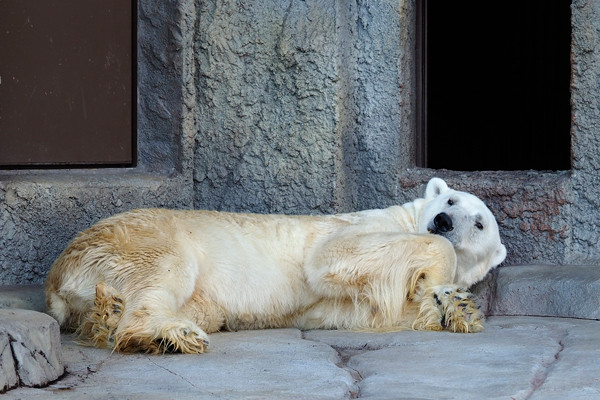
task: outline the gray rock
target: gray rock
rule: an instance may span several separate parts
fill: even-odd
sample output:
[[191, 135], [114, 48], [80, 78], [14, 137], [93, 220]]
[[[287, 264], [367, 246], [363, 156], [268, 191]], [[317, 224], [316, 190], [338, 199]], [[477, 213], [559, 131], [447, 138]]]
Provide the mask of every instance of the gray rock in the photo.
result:
[[0, 393], [17, 386], [19, 382], [15, 366], [15, 364], [10, 344], [10, 339], [7, 333], [0, 330]]
[[600, 319], [600, 269], [596, 266], [545, 266], [515, 266], [499, 268], [497, 272], [495, 291], [495, 297], [490, 311], [490, 315], [514, 315], [547, 316], [592, 319]]
[[59, 378], [64, 372], [61, 356], [60, 329], [57, 322], [49, 316], [35, 311], [14, 309], [0, 309], [0, 393], [19, 386], [40, 387]]

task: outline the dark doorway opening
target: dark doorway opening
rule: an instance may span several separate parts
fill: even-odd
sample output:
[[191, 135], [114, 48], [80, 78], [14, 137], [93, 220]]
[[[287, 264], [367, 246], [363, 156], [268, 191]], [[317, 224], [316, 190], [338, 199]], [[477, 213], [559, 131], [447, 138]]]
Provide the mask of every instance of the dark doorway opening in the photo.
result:
[[453, 2], [418, 0], [418, 12], [418, 125], [417, 164], [424, 167], [465, 171], [484, 170], [567, 170], [571, 168], [571, 107], [570, 103], [571, 51], [571, 21], [570, 0], [543, 1], [539, 0], [524, 0], [516, 2], [481, 2], [475, 1]]

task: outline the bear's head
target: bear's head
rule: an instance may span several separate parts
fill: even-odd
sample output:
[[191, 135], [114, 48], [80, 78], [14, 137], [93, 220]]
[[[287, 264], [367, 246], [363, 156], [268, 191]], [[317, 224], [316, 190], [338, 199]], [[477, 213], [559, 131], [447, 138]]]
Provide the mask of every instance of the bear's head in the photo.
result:
[[482, 279], [492, 269], [504, 261], [507, 253], [505, 246], [501, 242], [497, 222], [488, 207], [477, 197], [468, 193], [454, 190], [449, 188], [445, 181], [439, 178], [433, 178], [428, 183], [425, 194], [425, 204], [420, 216], [419, 225], [419, 232], [437, 234], [443, 236], [452, 243], [457, 256], [457, 266], [456, 283], [463, 286], [468, 287]]

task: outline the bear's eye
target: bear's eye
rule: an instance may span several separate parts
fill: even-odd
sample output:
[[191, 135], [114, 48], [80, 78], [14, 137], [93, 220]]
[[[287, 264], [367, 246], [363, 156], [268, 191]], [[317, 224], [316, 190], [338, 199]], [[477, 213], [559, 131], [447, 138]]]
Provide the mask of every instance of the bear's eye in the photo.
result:
[[447, 204], [451, 206], [455, 203], [454, 202], [452, 199], [448, 199]]
[[480, 222], [476, 222], [475, 225], [476, 228], [480, 230], [483, 230], [484, 227], [483, 226]]

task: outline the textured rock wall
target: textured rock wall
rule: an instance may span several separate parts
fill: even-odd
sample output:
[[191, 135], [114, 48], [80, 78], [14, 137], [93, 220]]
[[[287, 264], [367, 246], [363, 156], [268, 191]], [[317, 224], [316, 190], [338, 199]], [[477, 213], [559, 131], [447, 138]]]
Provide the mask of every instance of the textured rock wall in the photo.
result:
[[572, 110], [573, 114], [572, 135], [572, 164], [571, 179], [574, 196], [571, 207], [573, 234], [573, 240], [569, 247], [567, 258], [573, 263], [584, 263], [597, 262], [600, 258], [600, 229], [598, 228], [600, 219], [600, 93], [599, 89], [600, 73], [600, 54], [598, 50], [600, 43], [600, 1], [592, 1], [574, 0], [572, 6], [573, 21], [577, 24], [573, 27], [572, 44]]
[[399, 189], [397, 174], [400, 168], [409, 164], [410, 156], [414, 153], [412, 88], [414, 33], [414, 13], [407, 3], [394, 1], [363, 2], [316, 0], [308, 1], [287, 0], [283, 1], [198, 1], [197, 54], [198, 129], [194, 162], [195, 200], [196, 207], [265, 212], [319, 213], [379, 206], [395, 202]]
[[196, 45], [197, 66], [198, 120], [194, 163], [195, 197], [197, 206], [233, 210], [250, 210], [260, 212], [279, 212], [293, 210], [328, 212], [336, 201], [334, 183], [339, 161], [336, 153], [339, 145], [336, 135], [337, 79], [336, 18], [335, 3], [330, 1], [257, 1], [213, 0], [197, 2], [200, 17]]
[[189, 116], [188, 83], [190, 76], [190, 49], [193, 33], [193, 27], [189, 27], [184, 13], [191, 11], [186, 1], [176, 2], [172, 1], [158, 2], [141, 0], [138, 9], [138, 116], [138, 170], [162, 173], [170, 173], [176, 170], [182, 172], [186, 166], [183, 161], [190, 156], [182, 157], [186, 149], [185, 132], [181, 129]]
[[355, 126], [348, 132], [352, 146], [346, 150], [350, 169], [355, 173], [355, 186], [353, 190], [353, 207], [362, 209], [381, 207], [412, 199], [413, 195], [405, 193], [408, 188], [402, 186], [399, 174], [409, 167], [414, 167], [415, 147], [415, 102], [414, 98], [415, 40], [415, 6], [413, 1], [356, 1], [356, 13], [349, 16], [346, 22], [355, 29], [356, 72], [354, 93], [357, 113]]
[[31, 178], [25, 182], [19, 179], [2, 182], [0, 186], [0, 224], [2, 231], [0, 238], [0, 284], [25, 283], [39, 283], [43, 281], [52, 263], [77, 232], [88, 227], [99, 219], [115, 213], [134, 208], [160, 206], [183, 208], [189, 207], [192, 199], [185, 194], [178, 182], [164, 182], [160, 179], [144, 176], [130, 177], [124, 181], [114, 175], [101, 177], [87, 175], [77, 177], [49, 176]]
[[137, 207], [157, 206], [266, 212], [325, 213], [386, 206], [410, 200], [422, 194], [426, 181], [433, 176], [441, 176], [457, 189], [471, 191], [483, 198], [498, 218], [502, 236], [509, 251], [506, 263], [591, 264], [600, 262], [600, 232], [595, 221], [600, 220], [600, 100], [599, 87], [600, 1], [573, 0], [572, 148], [573, 170], [560, 172], [459, 172], [415, 168], [415, 0], [316, 0], [181, 0], [166, 2], [140, 0], [138, 14], [138, 166], [132, 169], [28, 171], [0, 171], [0, 284], [42, 283], [53, 260], [78, 231], [107, 215]]

